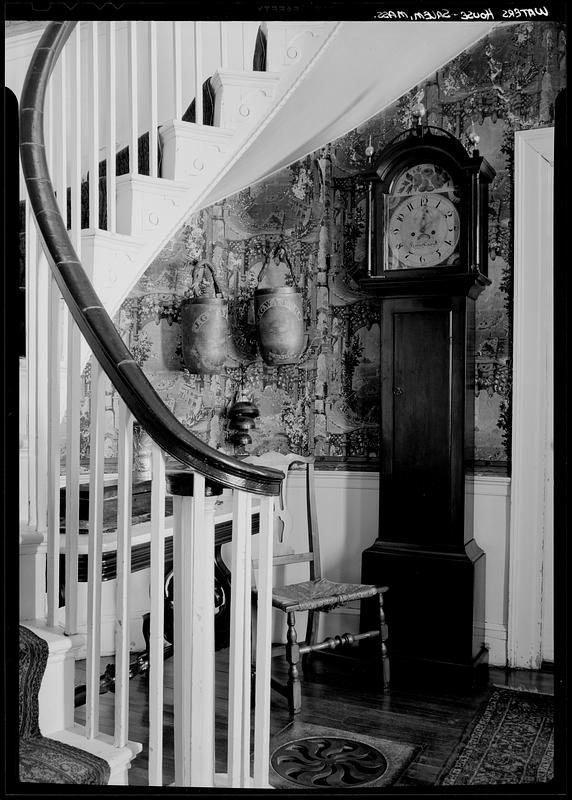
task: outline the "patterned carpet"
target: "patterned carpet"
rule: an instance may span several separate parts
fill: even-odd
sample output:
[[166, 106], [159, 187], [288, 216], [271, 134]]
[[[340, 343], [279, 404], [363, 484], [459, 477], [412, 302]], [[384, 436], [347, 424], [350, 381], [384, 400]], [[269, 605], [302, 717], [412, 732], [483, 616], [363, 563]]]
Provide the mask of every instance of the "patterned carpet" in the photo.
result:
[[60, 784], [103, 785], [108, 783], [110, 772], [109, 766], [106, 761], [72, 746], [42, 736], [39, 725], [39, 703], [38, 699], [41, 683], [48, 659], [48, 646], [46, 642], [24, 626], [19, 626], [19, 779], [21, 783]]
[[490, 697], [483, 705], [466, 732], [460, 746], [446, 765], [436, 784], [441, 785], [494, 785], [543, 784], [553, 779], [554, 739], [554, 700], [552, 696], [497, 687], [493, 687]]
[[320, 789], [325, 790], [345, 789], [351, 791], [392, 785], [412, 759], [418, 748], [408, 745], [369, 736], [293, 721], [271, 741], [270, 782], [274, 788], [296, 790]]

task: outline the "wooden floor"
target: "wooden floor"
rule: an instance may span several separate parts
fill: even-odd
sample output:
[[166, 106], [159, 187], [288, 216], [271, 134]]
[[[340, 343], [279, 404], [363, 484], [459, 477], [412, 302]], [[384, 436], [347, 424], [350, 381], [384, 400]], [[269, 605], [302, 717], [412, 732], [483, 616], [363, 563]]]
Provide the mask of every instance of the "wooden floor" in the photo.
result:
[[[449, 687], [421, 686], [393, 687], [388, 695], [378, 694], [368, 671], [360, 662], [316, 655], [311, 674], [303, 683], [300, 721], [410, 744], [421, 749], [398, 780], [397, 786], [424, 787], [433, 785], [438, 775], [485, 696], [485, 689], [470, 693]], [[146, 678], [139, 676], [132, 679], [130, 687], [131, 708], [129, 738], [143, 743], [143, 751], [134, 761], [129, 774], [129, 785], [147, 785], [148, 686]], [[226, 716], [228, 668], [228, 651], [217, 652], [216, 704], [216, 771], [226, 772]], [[490, 683], [553, 694], [553, 677], [550, 672], [512, 671], [491, 668], [489, 672]], [[172, 692], [173, 659], [165, 661], [164, 785], [174, 780]], [[285, 699], [274, 691], [272, 697], [271, 737], [277, 735], [290, 721]], [[105, 733], [113, 733], [113, 693], [100, 696], [100, 730]], [[281, 678], [287, 673], [281, 658], [273, 659], [273, 676]], [[77, 662], [76, 683], [82, 683], [82, 662]], [[84, 722], [84, 708], [77, 708], [75, 721]], [[103, 658], [102, 667], [111, 660]]]

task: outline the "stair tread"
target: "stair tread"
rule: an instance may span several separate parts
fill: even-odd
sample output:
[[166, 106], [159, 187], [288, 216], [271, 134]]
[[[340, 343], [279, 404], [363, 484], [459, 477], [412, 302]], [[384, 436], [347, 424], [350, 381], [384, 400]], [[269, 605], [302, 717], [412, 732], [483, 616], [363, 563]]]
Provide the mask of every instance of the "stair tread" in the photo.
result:
[[71, 727], [50, 733], [49, 738], [78, 748], [105, 759], [110, 765], [112, 769], [116, 766], [137, 755], [142, 749], [142, 744], [138, 742], [128, 741], [124, 747], [119, 748], [114, 745], [114, 737], [100, 732], [92, 739], [86, 739], [84, 725], [75, 724]]
[[82, 239], [87, 239], [92, 238], [97, 239], [108, 240], [111, 242], [119, 242], [139, 246], [145, 244], [147, 240], [144, 236], [133, 234], [127, 234], [105, 230], [100, 228], [84, 228], [81, 232]]
[[[138, 173], [133, 173], [129, 172], [122, 175], [118, 176], [116, 180], [118, 184], [133, 182], [138, 182], [160, 188], [171, 188], [180, 191], [188, 191], [190, 187], [188, 182], [176, 180], [168, 178], [159, 177], [155, 177]], [[128, 236], [131, 234], [122, 234]]]
[[19, 771], [20, 781], [24, 783], [98, 785], [108, 785], [111, 769], [111, 761], [116, 762], [114, 754], [103, 753], [100, 749], [95, 751], [84, 746], [82, 741], [76, 736], [73, 741], [65, 741], [58, 738], [40, 736], [31, 739], [21, 738], [19, 744]]
[[199, 124], [191, 121], [181, 120], [175, 118], [164, 123], [160, 126], [159, 131], [161, 133], [163, 129], [171, 126], [177, 129], [191, 133], [195, 133], [203, 138], [215, 138], [232, 139], [236, 132], [235, 129], [222, 126], [209, 125], [205, 124]]

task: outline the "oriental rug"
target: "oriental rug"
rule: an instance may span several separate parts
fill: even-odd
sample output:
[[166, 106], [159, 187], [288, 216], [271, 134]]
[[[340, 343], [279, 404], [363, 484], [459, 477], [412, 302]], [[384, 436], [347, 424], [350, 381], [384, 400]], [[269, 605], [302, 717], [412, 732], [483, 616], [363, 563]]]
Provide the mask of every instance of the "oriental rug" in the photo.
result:
[[442, 771], [436, 783], [440, 785], [494, 785], [543, 784], [553, 779], [554, 739], [554, 700], [553, 696], [498, 687], [493, 687], [491, 694], [466, 730], [462, 741]]
[[410, 745], [347, 731], [293, 721], [270, 742], [270, 783], [274, 788], [295, 790], [330, 789], [343, 789], [350, 790], [389, 786], [393, 784], [411, 761], [419, 748]]

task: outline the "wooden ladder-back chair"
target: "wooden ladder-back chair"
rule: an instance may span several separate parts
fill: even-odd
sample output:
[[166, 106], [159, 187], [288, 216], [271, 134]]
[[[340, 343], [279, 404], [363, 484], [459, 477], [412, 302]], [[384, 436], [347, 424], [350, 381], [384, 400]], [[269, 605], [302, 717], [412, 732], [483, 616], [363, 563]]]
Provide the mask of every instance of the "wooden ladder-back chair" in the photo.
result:
[[[385, 692], [389, 687], [389, 660], [386, 647], [387, 633], [383, 603], [383, 594], [388, 588], [380, 585], [343, 583], [331, 581], [321, 575], [319, 536], [314, 477], [314, 458], [274, 452], [270, 452], [259, 456], [248, 456], [245, 461], [282, 470], [285, 476], [280, 495], [276, 500], [275, 513], [276, 522], [275, 539], [280, 551], [280, 543], [287, 544], [292, 526], [292, 517], [286, 506], [286, 492], [291, 467], [296, 464], [305, 464], [306, 511], [307, 515], [307, 548], [301, 552], [278, 552], [273, 559], [274, 566], [283, 566], [307, 562], [309, 569], [309, 580], [273, 588], [272, 606], [287, 614], [287, 640], [285, 645], [273, 646], [272, 656], [285, 654], [288, 662], [288, 680], [286, 686], [272, 678], [272, 687], [287, 697], [290, 713], [297, 714], [301, 708], [301, 686], [299, 666], [314, 651], [331, 650], [356, 643], [361, 640], [378, 637], [379, 642], [377, 667], [380, 671], [380, 682]], [[319, 617], [318, 611], [327, 612], [335, 607], [378, 596], [379, 625], [376, 629], [357, 634], [345, 633], [317, 641]], [[308, 612], [305, 641], [298, 642], [296, 627], [296, 612]], [[257, 564], [255, 558], [253, 565], [256, 570]]]

